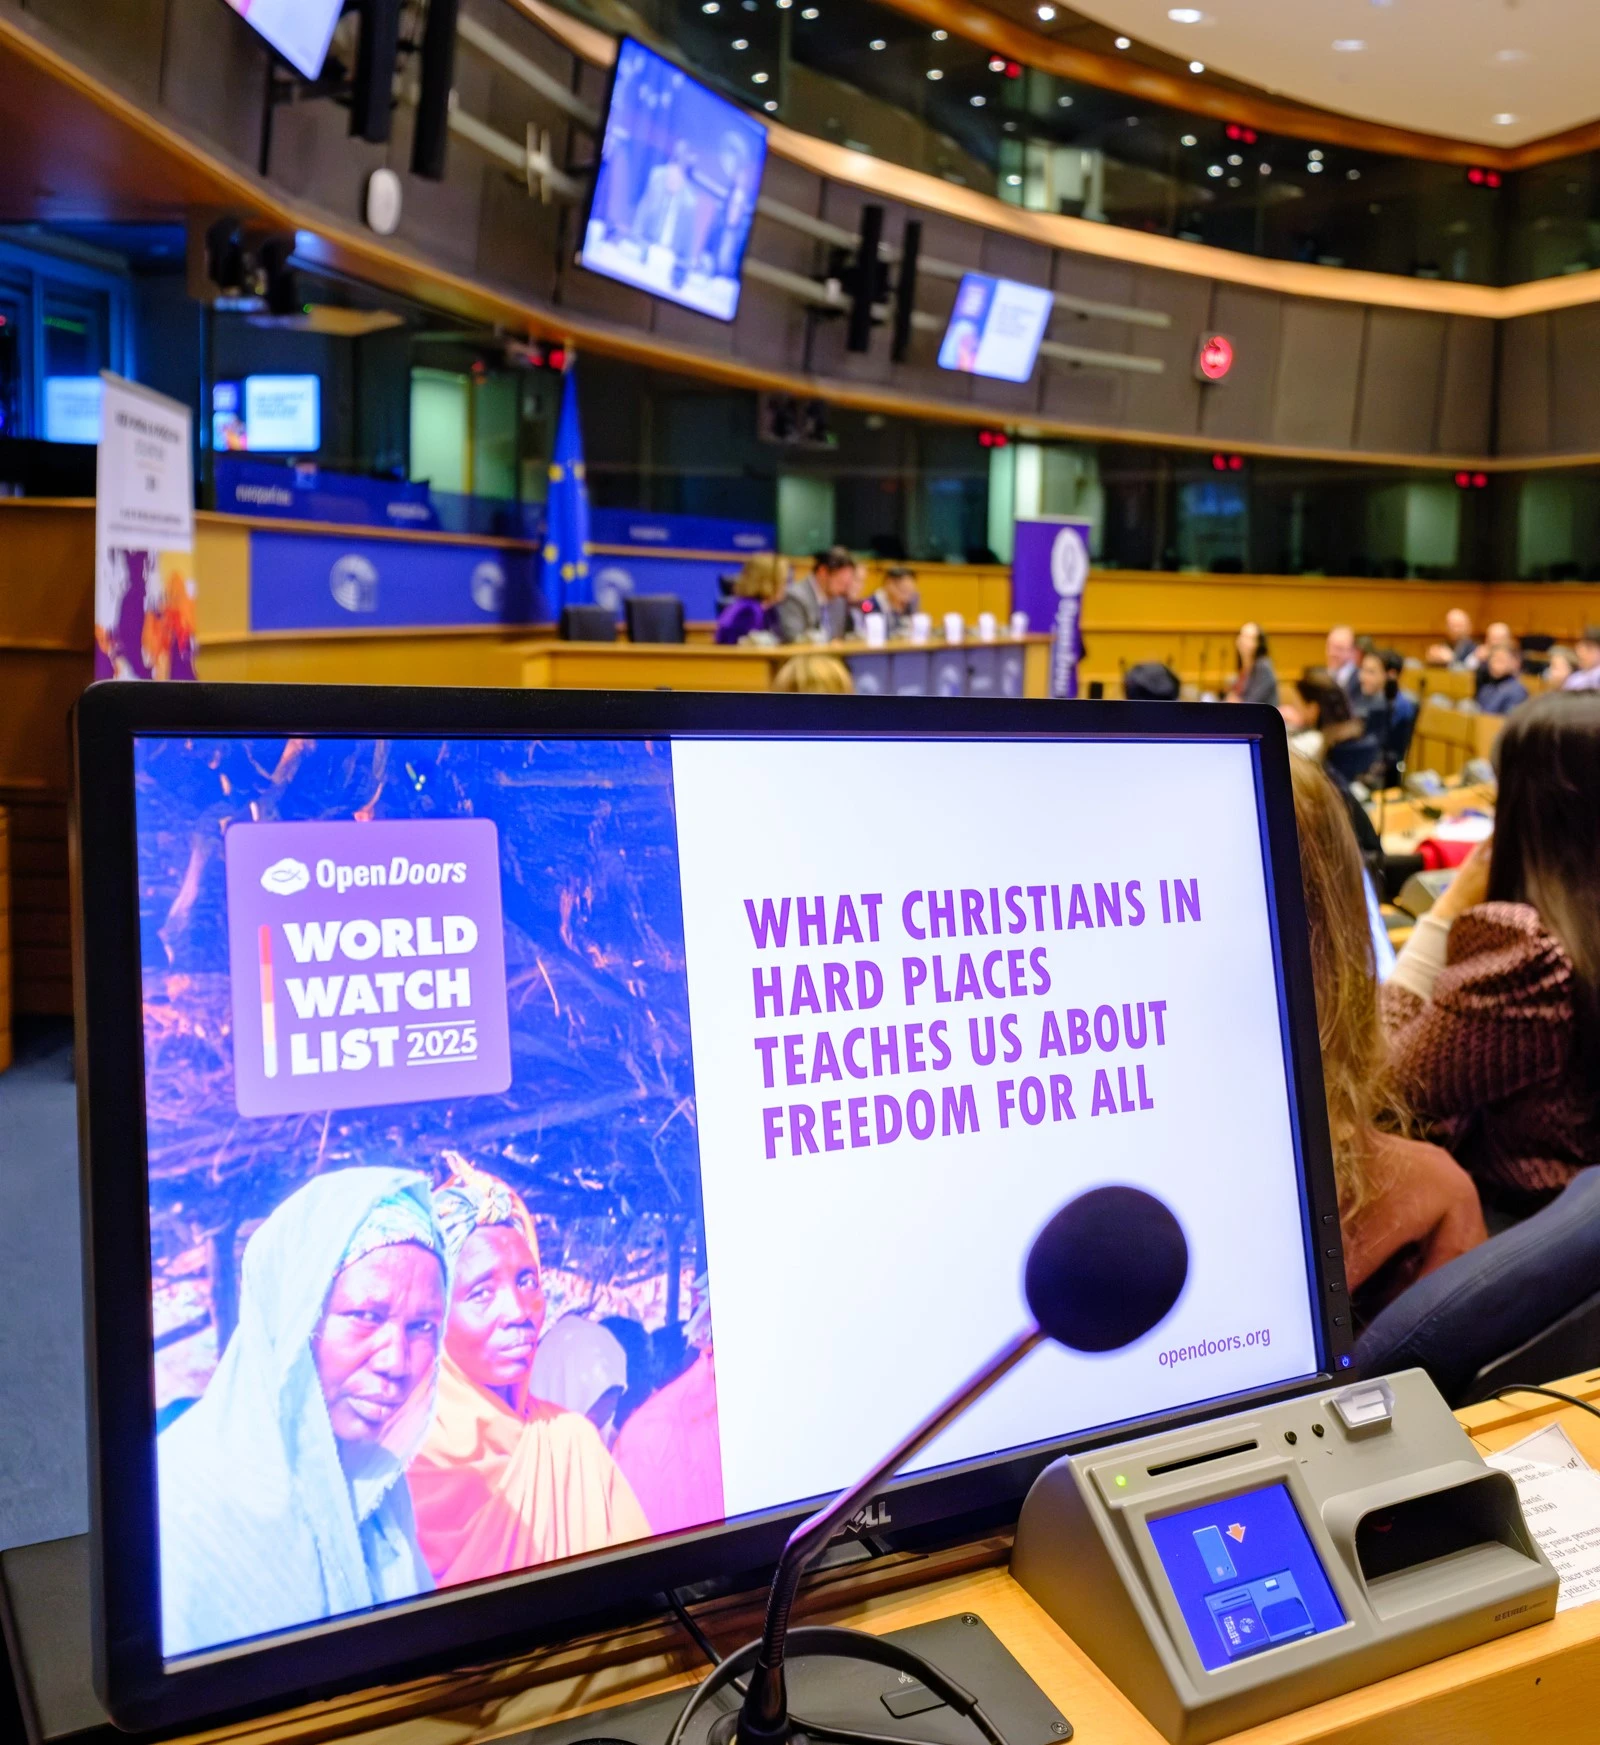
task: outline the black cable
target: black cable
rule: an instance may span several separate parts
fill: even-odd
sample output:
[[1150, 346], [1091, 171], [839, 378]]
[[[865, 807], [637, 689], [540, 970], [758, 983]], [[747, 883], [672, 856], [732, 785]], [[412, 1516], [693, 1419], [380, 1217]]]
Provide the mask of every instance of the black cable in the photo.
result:
[[[714, 1691], [709, 1687], [722, 1688], [729, 1685], [743, 1697], [747, 1689], [747, 1680], [731, 1675], [717, 1682], [715, 1676], [724, 1666], [726, 1661], [674, 1590], [665, 1593], [671, 1611], [713, 1667], [713, 1676], [695, 1688], [673, 1731], [673, 1740], [681, 1742], [692, 1714]], [[829, 1741], [836, 1745], [933, 1745], [928, 1741], [833, 1726], [791, 1714], [794, 1729], [812, 1739]], [[945, 1678], [931, 1662], [896, 1643], [896, 1654], [915, 1664], [924, 1685], [942, 1696]], [[955, 1704], [947, 1704], [969, 1714], [991, 1745], [1009, 1745], [975, 1699], [968, 1698], [971, 1707], [963, 1710]], [[751, 1644], [735, 1658], [742, 1658], [759, 1644]]]
[[1491, 1396], [1495, 1401], [1501, 1401], [1509, 1394], [1533, 1394], [1548, 1397], [1578, 1408], [1600, 1419], [1600, 1408], [1573, 1395], [1546, 1386], [1528, 1385], [1513, 1385], [1501, 1389]]

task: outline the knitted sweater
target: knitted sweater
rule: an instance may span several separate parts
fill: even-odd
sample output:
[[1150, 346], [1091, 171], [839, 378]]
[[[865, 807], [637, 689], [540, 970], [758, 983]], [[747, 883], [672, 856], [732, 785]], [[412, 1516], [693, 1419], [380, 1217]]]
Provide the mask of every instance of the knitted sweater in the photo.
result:
[[1600, 1162], [1600, 1087], [1590, 1085], [1574, 1047], [1574, 968], [1564, 948], [1528, 905], [1496, 902], [1477, 905], [1449, 924], [1425, 916], [1383, 993], [1383, 1015], [1403, 1091], [1416, 1113], [1435, 1125], [1435, 1135], [1476, 1179], [1487, 1199], [1522, 1213], [1553, 1197], [1580, 1169]]

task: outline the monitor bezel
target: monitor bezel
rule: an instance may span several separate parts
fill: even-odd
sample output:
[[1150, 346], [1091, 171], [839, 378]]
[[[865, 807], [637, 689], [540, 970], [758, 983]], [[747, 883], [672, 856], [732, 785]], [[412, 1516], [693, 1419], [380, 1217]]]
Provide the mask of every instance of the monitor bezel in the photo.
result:
[[273, 1708], [510, 1653], [593, 1626], [658, 1611], [661, 1591], [699, 1581], [765, 1577], [790, 1529], [807, 1511], [804, 1501], [727, 1523], [422, 1598], [165, 1664], [161, 1653], [155, 1496], [155, 1426], [133, 745], [138, 734], [648, 737], [1175, 739], [1247, 743], [1253, 750], [1289, 1093], [1302, 1182], [1303, 1232], [1318, 1368], [1311, 1376], [912, 1477], [887, 1487], [895, 1529], [1019, 1506], [1034, 1477], [1056, 1457], [1324, 1387], [1348, 1365], [1352, 1349], [1284, 727], [1276, 711], [1259, 706], [669, 693], [267, 685], [99, 683], [73, 709], [72, 851], [75, 997], [90, 1417], [91, 1556], [96, 1689], [120, 1726], [144, 1729]]
[[[618, 39], [617, 52], [609, 73], [605, 101], [595, 134], [596, 163], [582, 207], [582, 221], [573, 258], [578, 267], [609, 283], [627, 288], [693, 314], [731, 327], [736, 321], [743, 298], [745, 261], [754, 231], [754, 221], [771, 149], [770, 129], [764, 117], [699, 77], [672, 56], [638, 38], [626, 34]], [[759, 129], [763, 140], [762, 162], [753, 197], [751, 220], [739, 252], [736, 276], [738, 288], [733, 309], [726, 317], [595, 265], [583, 258], [604, 162], [604, 146], [613, 115], [616, 87], [623, 56], [630, 44], [676, 70], [710, 96], [743, 115]]]

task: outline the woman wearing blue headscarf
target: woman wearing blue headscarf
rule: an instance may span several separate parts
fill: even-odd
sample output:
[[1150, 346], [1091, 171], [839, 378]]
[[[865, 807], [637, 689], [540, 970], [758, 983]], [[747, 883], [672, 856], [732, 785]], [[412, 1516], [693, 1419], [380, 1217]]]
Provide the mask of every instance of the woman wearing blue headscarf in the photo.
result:
[[201, 1400], [157, 1438], [164, 1654], [173, 1657], [430, 1591], [433, 1583], [418, 1546], [404, 1470], [430, 1423], [447, 1294], [444, 1249], [425, 1176], [392, 1168], [350, 1168], [314, 1178], [279, 1205], [251, 1237], [244, 1254], [238, 1325]]

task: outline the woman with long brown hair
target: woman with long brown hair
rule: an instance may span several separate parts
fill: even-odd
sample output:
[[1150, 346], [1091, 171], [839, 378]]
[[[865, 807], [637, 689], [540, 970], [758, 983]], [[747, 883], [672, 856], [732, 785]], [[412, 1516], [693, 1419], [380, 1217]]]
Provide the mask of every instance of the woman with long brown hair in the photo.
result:
[[1466, 1173], [1440, 1148], [1405, 1136], [1406, 1116], [1390, 1071], [1378, 1007], [1378, 986], [1361, 859], [1343, 800], [1327, 774], [1298, 753], [1290, 759], [1327, 1105], [1343, 1234], [1347, 1283], [1356, 1317], [1366, 1320], [1418, 1278], [1485, 1240], [1486, 1230], [1476, 1191]]
[[1491, 1202], [1514, 1214], [1524, 1214], [1555, 1195], [1583, 1167], [1600, 1163], [1600, 694], [1561, 692], [1538, 697], [1511, 714], [1495, 748], [1499, 785], [1494, 836], [1475, 850], [1412, 934], [1386, 992], [1385, 1011], [1401, 1087], [1420, 1115], [1430, 1120]]

